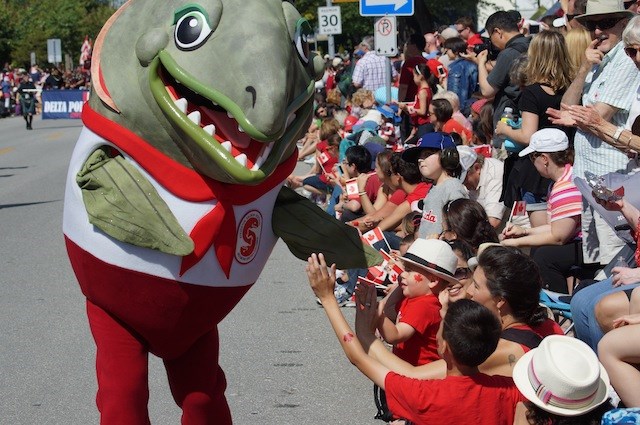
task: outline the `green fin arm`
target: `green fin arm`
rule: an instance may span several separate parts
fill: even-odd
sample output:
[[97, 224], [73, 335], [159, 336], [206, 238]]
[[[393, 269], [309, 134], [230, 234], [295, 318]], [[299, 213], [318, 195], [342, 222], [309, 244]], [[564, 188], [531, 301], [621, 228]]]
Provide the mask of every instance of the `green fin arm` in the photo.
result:
[[366, 268], [381, 264], [383, 259], [379, 252], [373, 248], [363, 243], [357, 230], [343, 223], [324, 212], [314, 204], [288, 187], [283, 187], [277, 197], [272, 219], [272, 226], [274, 233], [284, 241], [293, 255], [305, 262], [312, 253], [323, 253], [328, 264], [335, 263], [338, 269]]
[[120, 155], [114, 155], [112, 148], [105, 146], [97, 149], [89, 157], [76, 177], [76, 181], [82, 191], [83, 200], [88, 214], [90, 223], [117, 240], [137, 246], [158, 250], [172, 255], [183, 256], [190, 254], [194, 249], [194, 244], [179, 223], [167, 205], [149, 181], [129, 162]]

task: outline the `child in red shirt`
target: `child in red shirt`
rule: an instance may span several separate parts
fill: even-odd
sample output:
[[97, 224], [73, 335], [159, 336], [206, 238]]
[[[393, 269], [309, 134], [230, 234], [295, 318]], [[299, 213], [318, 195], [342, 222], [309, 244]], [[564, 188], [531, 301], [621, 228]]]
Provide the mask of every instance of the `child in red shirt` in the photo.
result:
[[[314, 254], [308, 260], [307, 273], [312, 289], [322, 302], [324, 310], [349, 361], [377, 385], [386, 391], [389, 408], [397, 416], [406, 418], [416, 424], [471, 423], [475, 424], [508, 425], [513, 424], [517, 403], [524, 400], [511, 378], [485, 375], [479, 372], [478, 368], [495, 350], [500, 339], [501, 323], [489, 309], [471, 300], [463, 299], [452, 303], [448, 308], [437, 335], [439, 353], [447, 364], [447, 377], [443, 380], [420, 380], [406, 377], [392, 372], [377, 360], [367, 354], [342, 315], [333, 293], [335, 278], [335, 264], [328, 270], [323, 255]], [[357, 290], [356, 326], [362, 329], [368, 328], [375, 319], [377, 299], [375, 286], [361, 286]], [[367, 348], [371, 342], [365, 339], [363, 343]]]
[[[460, 283], [454, 278], [438, 270], [456, 269], [458, 258], [447, 243], [436, 239], [418, 239], [412, 243], [402, 260], [405, 270], [400, 276], [400, 285], [381, 302], [380, 313], [377, 326], [380, 333], [386, 342], [394, 345], [393, 351], [398, 357], [415, 366], [421, 365], [440, 359], [437, 349], [436, 336], [441, 320], [440, 312], [441, 306], [438, 297], [440, 291], [448, 285]], [[430, 264], [429, 268], [423, 264]]]

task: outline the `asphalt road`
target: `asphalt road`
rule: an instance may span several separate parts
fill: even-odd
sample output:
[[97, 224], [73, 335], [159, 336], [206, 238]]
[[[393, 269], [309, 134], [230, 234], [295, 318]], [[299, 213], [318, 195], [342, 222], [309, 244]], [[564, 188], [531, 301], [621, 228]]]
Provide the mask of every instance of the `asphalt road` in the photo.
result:
[[[61, 229], [64, 183], [68, 161], [82, 124], [79, 120], [45, 121], [35, 117], [32, 131], [26, 131], [22, 118], [0, 118], [0, 331], [0, 424], [54, 424], [77, 425], [97, 424], [99, 419], [95, 404], [96, 383], [94, 365], [95, 347], [87, 325], [83, 298], [67, 260]], [[371, 385], [344, 357], [321, 308], [316, 305], [304, 273], [304, 263], [291, 255], [284, 244], [279, 243], [256, 285], [221, 324], [221, 364], [228, 377], [227, 395], [236, 424], [382, 424], [373, 419], [375, 412]], [[150, 416], [153, 424], [180, 424], [180, 412], [172, 400], [161, 361], [153, 357], [150, 362]], [[352, 322], [354, 309], [343, 309]]]

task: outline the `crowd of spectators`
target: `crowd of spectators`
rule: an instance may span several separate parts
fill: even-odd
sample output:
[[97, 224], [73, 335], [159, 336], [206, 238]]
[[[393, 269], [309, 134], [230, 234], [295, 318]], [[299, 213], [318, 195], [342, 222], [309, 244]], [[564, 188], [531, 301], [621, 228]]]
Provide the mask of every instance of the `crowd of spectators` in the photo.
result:
[[[378, 418], [397, 424], [421, 423], [558, 424], [640, 423], [640, 341], [640, 273], [637, 240], [640, 230], [637, 198], [606, 182], [633, 182], [640, 145], [640, 25], [636, 1], [572, 0], [565, 5], [564, 14], [535, 22], [523, 19], [517, 11], [498, 11], [488, 18], [481, 32], [468, 16], [428, 34], [413, 34], [404, 42], [401, 57], [392, 65], [376, 55], [372, 37], [365, 37], [351, 54], [326, 59], [326, 74], [317, 87], [315, 119], [299, 146], [300, 159], [312, 165], [308, 174], [290, 176], [287, 184], [338, 219], [360, 230], [364, 242], [386, 253], [384, 265], [360, 270], [336, 270], [320, 253], [310, 256], [306, 270], [312, 287], [350, 361], [376, 385]], [[542, 290], [572, 310], [575, 329], [562, 328], [539, 298]], [[344, 318], [339, 307], [356, 307], [355, 332]], [[606, 212], [620, 216], [613, 225]]]
[[40, 104], [40, 93], [44, 90], [90, 90], [91, 86], [91, 76], [88, 68], [84, 66], [78, 66], [72, 69], [66, 69], [53, 66], [42, 69], [36, 64], [27, 69], [24, 68], [12, 67], [6, 62], [0, 74], [0, 84], [2, 91], [2, 101], [0, 105], [0, 117], [17, 116], [22, 115], [18, 90], [24, 76], [27, 76], [29, 82], [35, 86], [36, 91], [35, 98], [37, 101], [35, 105], [37, 111]]

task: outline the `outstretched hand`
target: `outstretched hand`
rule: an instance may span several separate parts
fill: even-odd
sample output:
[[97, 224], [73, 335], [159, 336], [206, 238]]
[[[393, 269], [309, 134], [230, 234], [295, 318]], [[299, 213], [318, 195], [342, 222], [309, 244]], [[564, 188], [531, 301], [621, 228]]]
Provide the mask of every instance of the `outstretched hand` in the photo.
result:
[[336, 278], [336, 265], [332, 264], [328, 269], [323, 253], [317, 254], [313, 253], [308, 259], [306, 270], [309, 282], [312, 289], [316, 296], [322, 301], [326, 299], [334, 298], [334, 289]]
[[357, 335], [366, 335], [364, 334], [374, 335], [377, 326], [378, 316], [378, 310], [377, 291], [374, 285], [358, 283], [355, 290], [356, 308], [355, 330]]

